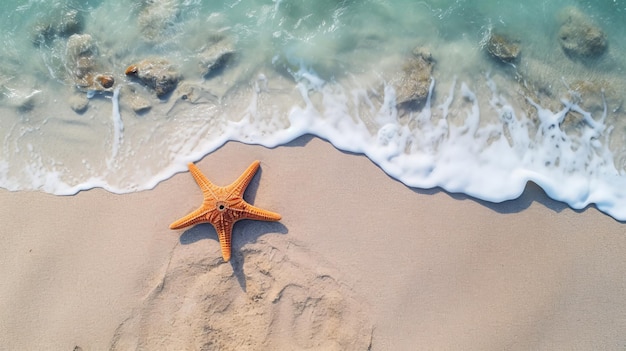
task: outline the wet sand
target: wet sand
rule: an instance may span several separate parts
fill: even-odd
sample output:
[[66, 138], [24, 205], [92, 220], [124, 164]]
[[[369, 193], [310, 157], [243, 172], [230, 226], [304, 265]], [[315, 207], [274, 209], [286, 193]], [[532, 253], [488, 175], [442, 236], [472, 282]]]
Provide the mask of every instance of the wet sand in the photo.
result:
[[289, 144], [274, 149], [229, 143], [198, 163], [199, 168], [218, 186], [232, 182], [255, 158], [261, 161], [261, 169], [245, 194], [248, 202], [283, 215], [279, 223], [244, 221], [235, 225], [232, 262], [223, 264], [215, 231], [207, 224], [183, 231], [170, 231], [167, 225], [201, 204], [201, 194], [189, 173], [180, 173], [149, 191], [119, 196], [97, 189], [66, 197], [30, 192], [0, 192], [1, 245], [0, 250], [0, 349], [130, 349], [195, 349], [245, 350], [272, 349], [328, 350], [365, 349], [380, 350], [439, 349], [616, 349], [626, 344], [626, 301], [626, 231], [623, 225], [591, 207], [578, 212], [550, 199], [531, 183], [520, 199], [495, 205], [435, 189], [416, 191], [390, 178], [365, 157], [339, 152], [326, 142], [304, 136]]

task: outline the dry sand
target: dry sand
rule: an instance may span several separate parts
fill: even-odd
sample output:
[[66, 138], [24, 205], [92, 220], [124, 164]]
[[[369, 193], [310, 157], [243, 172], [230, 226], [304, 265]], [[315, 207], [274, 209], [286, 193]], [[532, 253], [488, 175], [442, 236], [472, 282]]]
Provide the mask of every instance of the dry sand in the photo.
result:
[[201, 170], [219, 186], [233, 181], [256, 158], [262, 167], [245, 196], [253, 204], [282, 214], [280, 223], [244, 221], [235, 225], [232, 261], [223, 264], [215, 231], [206, 224], [184, 231], [169, 231], [168, 224], [198, 206], [202, 197], [189, 173], [179, 174], [150, 191], [120, 196], [94, 189], [68, 198], [28, 192], [0, 192], [0, 241], [0, 349], [101, 350], [111, 349], [182, 350], [365, 350], [371, 345], [371, 350], [470, 349], [623, 349], [626, 344], [626, 227], [592, 208], [577, 212], [547, 198], [540, 189], [530, 184], [521, 199], [500, 204], [491, 204], [437, 190], [413, 190], [393, 180], [364, 157], [339, 152], [323, 141], [303, 137], [287, 146], [273, 149], [230, 143], [198, 163]]

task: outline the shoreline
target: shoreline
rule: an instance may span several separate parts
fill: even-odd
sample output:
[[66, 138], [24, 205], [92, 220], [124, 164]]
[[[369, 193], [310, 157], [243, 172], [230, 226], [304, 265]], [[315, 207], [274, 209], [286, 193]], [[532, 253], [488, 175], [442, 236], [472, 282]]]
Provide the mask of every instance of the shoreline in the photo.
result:
[[[97, 188], [68, 197], [29, 192], [0, 191], [4, 244], [0, 252], [0, 311], [10, 322], [0, 326], [0, 336], [6, 348], [108, 349], [121, 324], [136, 312], [149, 322], [156, 312], [147, 308], [146, 301], [156, 301], [159, 307], [177, 303], [173, 296], [199, 297], [183, 284], [164, 285], [173, 293], [150, 300], [176, 266], [187, 267], [194, 262], [205, 262], [194, 277], [182, 273], [169, 281], [198, 278], [198, 272], [221, 272], [230, 289], [227, 296], [237, 299], [253, 292], [260, 264], [273, 259], [263, 255], [268, 244], [305, 272], [314, 272], [317, 264], [337, 281], [338, 300], [345, 302], [340, 316], [359, 330], [372, 330], [372, 349], [440, 348], [527, 349], [615, 347], [624, 343], [626, 303], [622, 299], [626, 286], [626, 241], [621, 223], [591, 207], [579, 212], [548, 198], [536, 185], [528, 185], [520, 198], [495, 205], [438, 189], [416, 190], [391, 178], [364, 156], [340, 152], [318, 138], [307, 136], [273, 149], [230, 142], [196, 163], [212, 182], [222, 186], [234, 180], [255, 158], [261, 160], [261, 169], [251, 184], [245, 198], [254, 205], [280, 213], [284, 218], [276, 225], [246, 220], [236, 225], [233, 236], [233, 264], [222, 264], [216, 235], [208, 225], [182, 231], [169, 231], [168, 223], [200, 205], [201, 194], [189, 173], [178, 174], [149, 191], [116, 195]], [[306, 348], [304, 335], [270, 334], [281, 340], [265, 339], [266, 344]], [[298, 279], [298, 269], [290, 268], [284, 276], [272, 284]], [[232, 332], [240, 333], [253, 316], [240, 317]], [[257, 287], [262, 301], [270, 301], [272, 287], [265, 289], [262, 284]], [[241, 280], [249, 283], [246, 290], [241, 289]], [[157, 322], [151, 331], [161, 333]], [[287, 268], [273, 263], [274, 270]], [[330, 310], [322, 306], [312, 312]], [[276, 306], [290, 306], [287, 300]], [[242, 274], [236, 274], [239, 261]], [[316, 296], [316, 290], [303, 291]], [[225, 349], [238, 347], [224, 344]]]

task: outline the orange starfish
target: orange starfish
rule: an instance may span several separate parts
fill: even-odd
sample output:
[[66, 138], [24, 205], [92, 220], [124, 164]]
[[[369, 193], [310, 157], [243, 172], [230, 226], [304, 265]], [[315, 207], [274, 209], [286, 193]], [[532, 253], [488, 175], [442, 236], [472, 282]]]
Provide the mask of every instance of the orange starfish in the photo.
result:
[[279, 214], [261, 209], [247, 203], [243, 198], [244, 191], [259, 168], [259, 161], [254, 161], [238, 179], [228, 186], [222, 187], [216, 186], [207, 179], [193, 163], [188, 164], [189, 170], [202, 191], [204, 198], [202, 205], [196, 210], [171, 224], [169, 229], [178, 229], [206, 222], [211, 223], [217, 232], [224, 261], [229, 261], [231, 256], [231, 245], [232, 231], [234, 223], [243, 219], [249, 219], [267, 221], [277, 221], [282, 218]]

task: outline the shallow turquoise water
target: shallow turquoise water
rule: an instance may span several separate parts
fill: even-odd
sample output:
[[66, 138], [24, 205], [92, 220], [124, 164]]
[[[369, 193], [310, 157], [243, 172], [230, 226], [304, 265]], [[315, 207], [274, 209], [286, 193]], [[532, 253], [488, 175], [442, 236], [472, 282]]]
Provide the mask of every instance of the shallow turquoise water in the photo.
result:
[[[515, 5], [505, 1], [359, 1], [270, 1], [248, 0], [219, 2], [173, 0], [131, 1], [17, 1], [0, 3], [0, 98], [2, 149], [0, 156], [0, 186], [14, 191], [35, 189], [57, 194], [68, 194], [98, 186], [119, 193], [148, 189], [230, 140], [274, 146], [282, 144], [308, 132], [327, 139], [340, 149], [363, 153], [392, 176], [413, 187], [442, 187], [492, 201], [502, 201], [519, 196], [527, 181], [537, 182], [552, 197], [579, 209], [592, 203], [618, 219], [626, 219], [625, 128], [622, 103], [625, 80], [624, 44], [626, 4], [619, 1], [529, 1]], [[607, 34], [608, 50], [592, 61], [566, 55], [557, 38], [565, 17], [574, 10]], [[406, 76], [405, 67], [415, 49], [433, 56], [432, 85], [428, 99], [408, 109], [397, 106], [399, 82]], [[124, 74], [126, 68], [145, 59], [167, 60], [180, 77], [175, 90], [159, 99], [147, 85]], [[82, 84], [76, 73], [82, 63], [72, 54], [71, 34], [89, 35], [88, 78], [102, 73], [115, 79], [113, 87], [95, 92], [93, 86], [77, 87]], [[502, 63], [485, 52], [486, 37], [494, 31], [518, 41], [522, 55], [512, 63]], [[217, 70], [207, 73], [206, 58], [217, 46], [232, 53]], [[70, 107], [80, 100], [88, 105], [78, 113]]]

